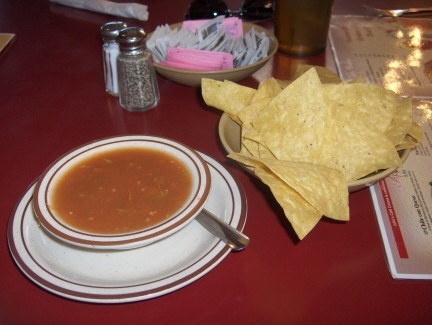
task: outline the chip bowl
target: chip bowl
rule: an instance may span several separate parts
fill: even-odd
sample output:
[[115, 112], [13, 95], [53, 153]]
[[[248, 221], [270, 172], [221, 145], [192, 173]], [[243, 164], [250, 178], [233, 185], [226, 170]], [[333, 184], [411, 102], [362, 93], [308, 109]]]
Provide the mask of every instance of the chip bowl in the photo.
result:
[[[220, 81], [228, 80], [234, 82], [238, 82], [249, 77], [265, 65], [275, 54], [278, 48], [278, 42], [273, 33], [262, 27], [251, 23], [243, 22], [243, 30], [244, 34], [253, 28], [258, 32], [264, 32], [270, 41], [268, 56], [252, 64], [242, 67], [232, 69], [212, 71], [199, 71], [187, 70], [163, 66], [155, 62], [154, 65], [157, 72], [162, 76], [174, 82], [191, 87], [201, 87], [201, 78], [208, 78]], [[182, 23], [171, 24], [170, 29], [181, 28]], [[152, 33], [148, 35], [148, 39], [151, 39]]]
[[[222, 145], [228, 154], [240, 152], [241, 140], [241, 127], [225, 113], [223, 113], [219, 122], [218, 131]], [[389, 175], [398, 168], [394, 167], [372, 173], [362, 178], [348, 183], [348, 187], [349, 193], [352, 193], [368, 187], [376, 183]], [[411, 149], [405, 149], [398, 152], [403, 163], [408, 157]], [[240, 163], [239, 164], [253, 175], [253, 168]]]
[[[209, 167], [201, 156], [194, 150], [185, 145], [170, 139], [153, 136], [131, 135], [106, 138], [85, 144], [64, 154], [52, 163], [42, 174], [35, 186], [33, 203], [35, 214], [43, 228], [59, 239], [70, 244], [93, 249], [112, 249], [116, 250], [129, 249], [144, 246], [164, 238], [173, 234], [187, 225], [199, 214], [208, 198], [211, 184], [211, 177]], [[53, 203], [57, 185], [61, 182], [65, 182], [64, 177], [71, 168], [81, 166], [84, 160], [107, 151], [130, 148], [157, 151], [177, 158], [186, 168], [191, 176], [191, 189], [186, 199], [182, 200], [176, 211], [163, 220], [156, 224], [127, 232], [105, 233], [94, 230], [90, 231], [71, 225], [65, 218], [61, 218]], [[140, 180], [146, 167], [135, 170], [132, 178]], [[104, 200], [111, 194], [107, 190], [104, 195], [100, 200]], [[81, 214], [86, 220], [91, 219], [90, 211], [88, 215]], [[82, 200], [77, 197], [74, 192], [73, 200]], [[102, 219], [102, 224], [106, 225], [107, 219]], [[100, 172], [101, 168], [93, 168], [96, 172]], [[123, 206], [127, 206], [128, 202], [120, 202]], [[111, 169], [107, 168], [105, 173], [111, 173]], [[128, 188], [129, 196], [133, 196], [131, 190]], [[126, 189], [117, 189], [127, 194]], [[88, 209], [93, 211], [93, 202]], [[120, 176], [120, 187], [122, 183], [123, 176]], [[141, 191], [147, 191], [144, 187]]]

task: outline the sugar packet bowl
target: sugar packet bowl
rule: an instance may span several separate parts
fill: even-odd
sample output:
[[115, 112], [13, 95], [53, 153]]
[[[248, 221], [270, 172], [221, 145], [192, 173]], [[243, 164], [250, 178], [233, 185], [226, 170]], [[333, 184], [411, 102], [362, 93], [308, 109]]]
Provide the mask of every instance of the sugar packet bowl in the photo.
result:
[[228, 18], [218, 17], [212, 20], [200, 21], [188, 21], [171, 25], [159, 26], [148, 38], [147, 45], [153, 56], [155, 69], [162, 76], [174, 82], [191, 87], [201, 87], [201, 78], [209, 78], [222, 81], [227, 80], [237, 82], [248, 78], [265, 65], [276, 53], [278, 46], [278, 42], [275, 36], [268, 30], [260, 26], [242, 21], [234, 17]]

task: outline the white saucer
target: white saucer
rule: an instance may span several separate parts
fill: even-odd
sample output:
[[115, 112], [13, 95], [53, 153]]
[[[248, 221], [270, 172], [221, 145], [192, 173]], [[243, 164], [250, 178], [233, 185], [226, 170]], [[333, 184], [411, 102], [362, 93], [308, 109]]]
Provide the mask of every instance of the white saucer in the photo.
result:
[[[51, 292], [67, 298], [81, 301], [103, 303], [122, 303], [148, 299], [166, 294], [190, 284], [207, 273], [223, 260], [230, 251], [229, 247], [211, 234], [195, 220], [175, 234], [147, 246], [135, 249], [120, 251], [109, 250], [103, 251], [77, 247], [66, 243], [51, 235], [38, 224], [32, 208], [33, 191], [35, 182], [26, 191], [16, 205], [8, 223], [8, 241], [10, 250], [16, 263], [26, 276], [40, 286]], [[209, 198], [205, 205], [206, 209], [217, 215], [239, 231], [243, 230], [247, 215], [247, 205], [245, 193], [240, 183], [219, 162], [204, 154], [200, 153], [210, 167], [212, 182]]]

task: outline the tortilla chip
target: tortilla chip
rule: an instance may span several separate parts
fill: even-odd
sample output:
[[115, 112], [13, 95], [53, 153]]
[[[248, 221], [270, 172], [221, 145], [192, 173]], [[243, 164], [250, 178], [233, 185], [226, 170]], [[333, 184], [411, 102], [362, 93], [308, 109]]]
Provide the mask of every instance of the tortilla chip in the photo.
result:
[[395, 149], [399, 151], [400, 150], [408, 149], [417, 147], [418, 145], [419, 147], [419, 142], [414, 139], [410, 136], [406, 136], [401, 143], [396, 146]]
[[227, 80], [223, 82], [205, 78], [202, 78], [202, 95], [204, 100], [207, 105], [214, 107], [223, 111], [235, 121], [241, 125], [241, 121], [238, 119], [237, 114], [248, 105], [257, 90], [243, 86]]
[[296, 69], [296, 71], [293, 77], [294, 80], [298, 78], [309, 70], [313, 68], [315, 69], [321, 82], [321, 83], [325, 84], [326, 83], [332, 83], [337, 84], [341, 82], [343, 82], [342, 81], [337, 74], [327, 68], [320, 66], [307, 65], [299, 64]]
[[252, 126], [251, 121], [257, 117], [261, 111], [261, 110], [265, 108], [269, 102], [274, 98], [272, 97], [267, 97], [256, 101], [248, 105], [237, 114], [238, 119], [242, 122], [242, 124], [248, 128], [252, 128]]
[[401, 166], [401, 161], [399, 156], [391, 141], [386, 137], [374, 126], [352, 116], [342, 108], [338, 107], [333, 112], [334, 118], [328, 119], [327, 132], [324, 136], [323, 150], [319, 163], [330, 168], [339, 169], [345, 175], [347, 182], [356, 180], [378, 170], [394, 167]]
[[245, 152], [248, 152], [250, 156], [259, 157], [259, 150], [258, 146], [259, 146], [258, 142], [255, 141], [247, 138], [245, 138], [245, 134], [249, 131], [247, 127], [243, 126], [241, 130], [241, 149], [240, 153], [245, 154]]
[[390, 125], [388, 129], [385, 134], [395, 146], [401, 143], [412, 127], [412, 97], [400, 99], [397, 105], [396, 110]]
[[282, 89], [286, 88], [286, 87], [292, 83], [292, 80], [286, 80], [276, 79], [277, 82]]
[[307, 202], [303, 197], [291, 188], [277, 176], [269, 171], [269, 169], [255, 168], [255, 173], [265, 184], [269, 186], [275, 198], [282, 208], [286, 217], [291, 224], [299, 239], [301, 240], [312, 230], [322, 217], [321, 213]]
[[270, 78], [260, 84], [258, 89], [248, 105], [238, 113], [238, 117], [246, 127], [251, 128], [252, 126], [250, 123], [259, 113], [275, 96], [280, 93], [282, 89], [274, 78]]
[[247, 159], [239, 154], [233, 154], [228, 156], [236, 160], [254, 167], [254, 174], [258, 177], [270, 188], [276, 200], [282, 208], [286, 217], [291, 224], [293, 228], [300, 240], [304, 238], [315, 226], [322, 217], [322, 213], [309, 204], [302, 196], [290, 187], [280, 178], [276, 175], [268, 168], [258, 160]]
[[273, 99], [259, 115], [251, 122], [255, 129], [259, 134], [259, 142], [269, 149], [280, 160], [313, 162], [317, 162], [322, 148], [322, 142], [328, 116], [328, 106], [323, 99], [322, 86], [315, 69], [311, 69], [286, 88]]
[[337, 220], [349, 220], [348, 195], [347, 183], [344, 176], [341, 171], [310, 163], [263, 159], [261, 161], [286, 183], [303, 197], [307, 201], [322, 214], [330, 218]]
[[258, 143], [262, 143], [260, 142], [262, 141], [260, 135], [253, 126], [252, 128], [248, 129], [246, 129], [246, 131], [243, 135], [243, 136], [245, 139], [249, 139]]
[[408, 132], [409, 135], [415, 139], [420, 142], [423, 140], [423, 132], [421, 126], [415, 122], [412, 122], [410, 130]]
[[241, 154], [247, 156], [253, 156], [252, 152], [250, 151], [248, 146], [244, 144], [244, 142], [241, 143], [240, 152]]
[[347, 111], [353, 116], [377, 127], [383, 133], [387, 131], [390, 125], [398, 103], [398, 98], [394, 92], [383, 88], [377, 85], [373, 85], [364, 83], [342, 83], [337, 85], [333, 84], [329, 84], [323, 85], [326, 98], [337, 101]]
[[275, 160], [277, 159], [274, 155], [268, 148], [261, 144], [259, 144], [258, 147], [259, 154], [259, 158], [269, 159], [273, 159]]
[[359, 76], [354, 79], [348, 82], [351, 83], [366, 83], [366, 82], [362, 76]]
[[250, 103], [255, 103], [253, 102], [259, 101], [266, 98], [272, 98], [274, 97], [281, 92], [282, 88], [279, 84], [275, 78], [270, 78], [265, 81], [260, 83], [260, 84], [257, 90]]

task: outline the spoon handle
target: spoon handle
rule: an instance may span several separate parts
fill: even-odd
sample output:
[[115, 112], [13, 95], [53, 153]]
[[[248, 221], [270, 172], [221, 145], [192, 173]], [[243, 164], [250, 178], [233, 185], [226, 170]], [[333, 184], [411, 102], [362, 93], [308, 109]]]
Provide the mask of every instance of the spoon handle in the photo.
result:
[[203, 209], [201, 213], [196, 217], [196, 220], [215, 236], [219, 238], [223, 241], [233, 250], [238, 251], [244, 249], [249, 244], [250, 240], [249, 238], [207, 210]]

